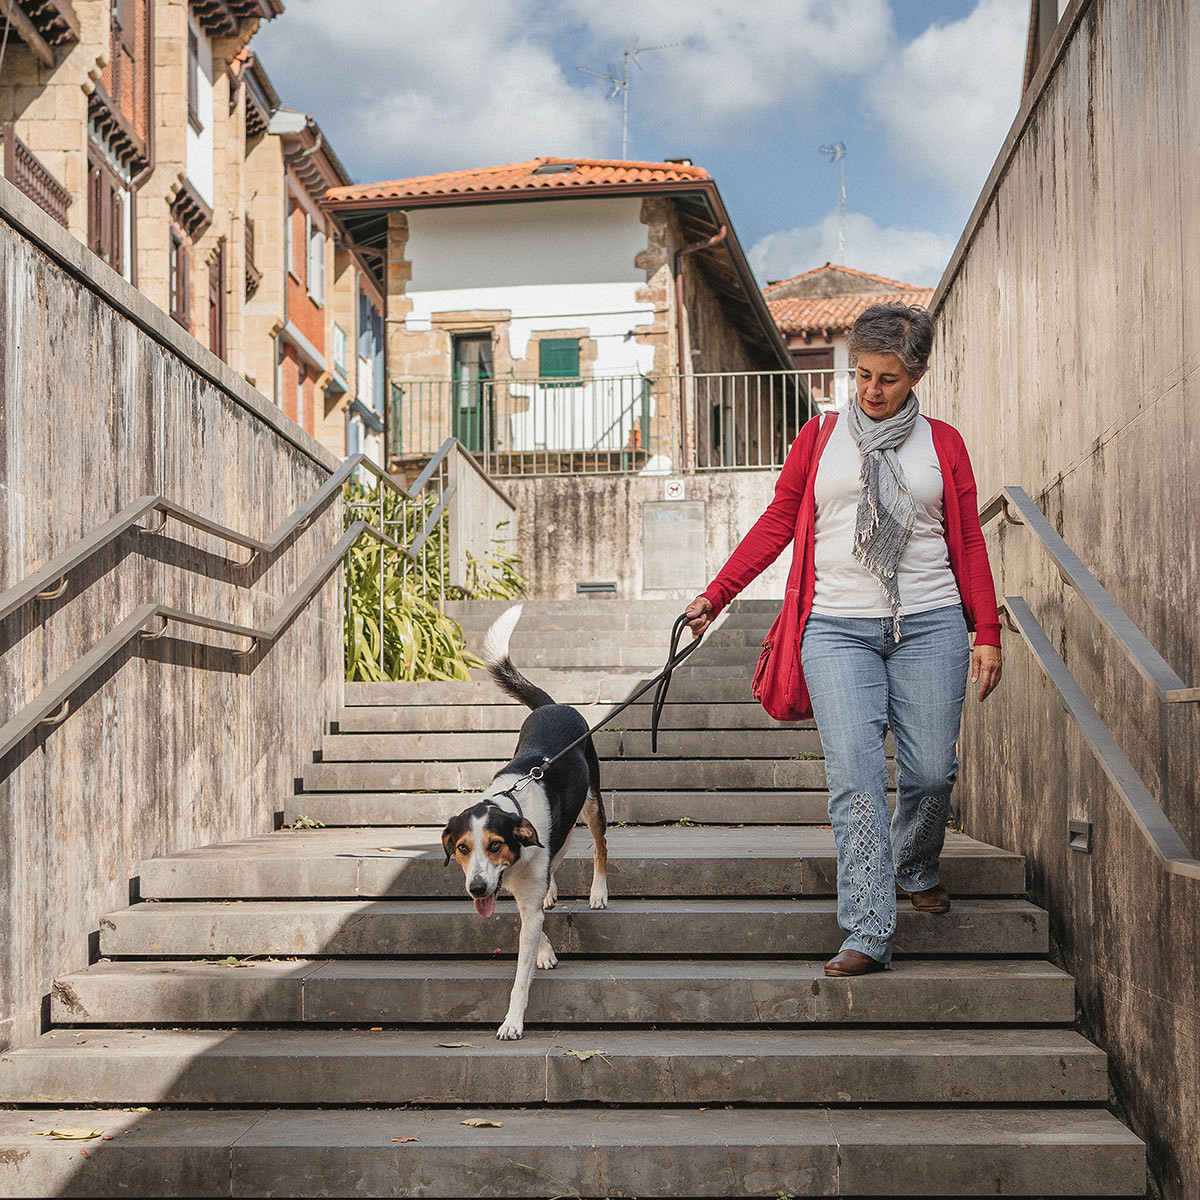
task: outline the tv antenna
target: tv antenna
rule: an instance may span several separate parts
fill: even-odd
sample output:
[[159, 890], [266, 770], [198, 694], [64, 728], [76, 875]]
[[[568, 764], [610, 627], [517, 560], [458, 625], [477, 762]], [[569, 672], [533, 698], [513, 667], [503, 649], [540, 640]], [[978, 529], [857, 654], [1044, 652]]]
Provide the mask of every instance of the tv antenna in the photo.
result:
[[846, 245], [845, 234], [846, 206], [846, 197], [844, 171], [844, 161], [846, 154], [846, 148], [843, 142], [839, 141], [835, 143], [822, 145], [818, 151], [827, 156], [831, 162], [837, 162], [839, 166], [838, 238], [838, 264], [844, 263]]
[[681, 44], [677, 42], [638, 47], [635, 39], [622, 53], [621, 72], [619, 76], [615, 74], [615, 67], [608, 73], [597, 71], [581, 66], [576, 69], [607, 81], [612, 85], [611, 90], [606, 98], [611, 100], [619, 94], [622, 99], [621, 140], [621, 160], [628, 160], [628, 108], [629, 86], [629, 66], [631, 61], [640, 70], [645, 70], [639, 60], [639, 55], [646, 52], [670, 48]]

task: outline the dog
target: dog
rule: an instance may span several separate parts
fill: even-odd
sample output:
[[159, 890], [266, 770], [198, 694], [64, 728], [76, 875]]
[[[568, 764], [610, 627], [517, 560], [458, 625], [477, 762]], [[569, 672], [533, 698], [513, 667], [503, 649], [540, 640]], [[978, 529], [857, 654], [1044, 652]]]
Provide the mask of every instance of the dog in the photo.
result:
[[507, 1013], [495, 1036], [501, 1040], [521, 1039], [533, 968], [553, 969], [558, 960], [543, 928], [544, 912], [557, 902], [555, 876], [581, 812], [593, 837], [593, 875], [588, 903], [594, 910], [608, 907], [606, 818], [599, 777], [599, 760], [590, 736], [547, 768], [539, 780], [528, 775], [588, 731], [588, 724], [578, 710], [558, 703], [519, 672], [509, 657], [509, 640], [523, 610], [518, 604], [501, 615], [488, 630], [483, 647], [484, 662], [499, 688], [532, 710], [521, 727], [512, 759], [497, 772], [479, 800], [449, 820], [442, 834], [446, 866], [453, 857], [463, 869], [466, 890], [481, 918], [491, 918], [501, 884], [515, 897], [521, 921], [517, 969]]

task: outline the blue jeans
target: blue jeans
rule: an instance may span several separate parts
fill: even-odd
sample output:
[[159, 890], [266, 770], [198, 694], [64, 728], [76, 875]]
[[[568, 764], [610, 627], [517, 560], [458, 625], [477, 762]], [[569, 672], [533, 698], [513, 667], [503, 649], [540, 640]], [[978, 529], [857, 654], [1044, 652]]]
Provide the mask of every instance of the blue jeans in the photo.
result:
[[[956, 750], [970, 656], [964, 615], [958, 605], [902, 617], [900, 642], [893, 641], [891, 618], [847, 618], [811, 613], [802, 638], [802, 663], [825, 756], [830, 815], [838, 852], [838, 921], [846, 936], [842, 946], [889, 963], [896, 924], [896, 886], [908, 892], [922, 891], [939, 883], [939, 862], [958, 764]], [[894, 735], [898, 793], [889, 835], [885, 738], [889, 727]]]

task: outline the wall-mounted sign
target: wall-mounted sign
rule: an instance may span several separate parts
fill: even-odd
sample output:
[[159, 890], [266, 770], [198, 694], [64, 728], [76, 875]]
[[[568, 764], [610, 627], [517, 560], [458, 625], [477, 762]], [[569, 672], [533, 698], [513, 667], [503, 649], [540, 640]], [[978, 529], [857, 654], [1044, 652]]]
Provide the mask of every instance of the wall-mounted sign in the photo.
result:
[[706, 568], [705, 503], [700, 501], [674, 503], [648, 502], [643, 505], [643, 590], [697, 589], [704, 586], [707, 579]]
[[664, 495], [665, 500], [670, 501], [682, 501], [685, 497], [685, 487], [684, 480], [672, 479], [665, 480]]

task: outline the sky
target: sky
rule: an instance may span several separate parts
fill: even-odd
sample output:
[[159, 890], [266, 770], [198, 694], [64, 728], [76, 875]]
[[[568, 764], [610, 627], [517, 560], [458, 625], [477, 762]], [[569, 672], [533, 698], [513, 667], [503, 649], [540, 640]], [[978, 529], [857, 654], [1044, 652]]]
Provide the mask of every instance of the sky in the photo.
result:
[[[283, 15], [263, 25], [251, 43], [285, 105], [314, 116], [356, 183], [553, 157], [621, 158], [621, 100], [609, 83], [578, 68], [621, 77], [624, 50], [649, 46], [629, 68], [628, 158], [643, 162], [686, 156], [713, 175], [759, 283], [788, 277], [832, 261], [910, 283], [937, 284], [1019, 107], [1030, 0], [286, 0]], [[839, 166], [819, 149], [839, 143], [845, 146], [845, 251], [839, 254]]]

